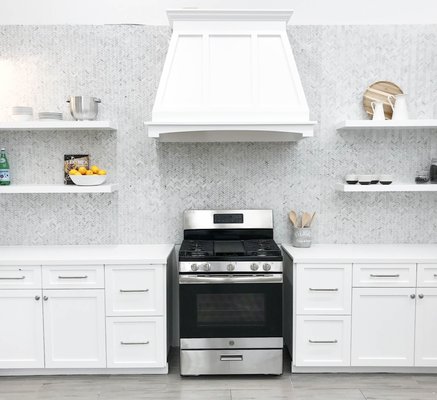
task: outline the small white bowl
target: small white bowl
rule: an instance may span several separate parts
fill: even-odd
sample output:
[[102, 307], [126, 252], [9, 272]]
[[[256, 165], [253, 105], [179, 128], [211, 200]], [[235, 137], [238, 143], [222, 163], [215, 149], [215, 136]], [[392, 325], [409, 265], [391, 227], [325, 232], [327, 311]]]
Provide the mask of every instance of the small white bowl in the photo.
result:
[[377, 184], [379, 181], [379, 176], [377, 175], [370, 175], [371, 179], [371, 184]]
[[358, 183], [358, 176], [354, 174], [349, 174], [345, 176], [345, 181], [349, 184], [354, 184]]
[[358, 180], [361, 185], [369, 185], [371, 182], [373, 176], [371, 175], [358, 175]]
[[380, 183], [384, 185], [388, 185], [392, 183], [393, 181], [393, 176], [391, 175], [386, 174], [384, 175], [380, 175], [379, 178]]
[[70, 175], [70, 177], [74, 184], [80, 186], [94, 186], [101, 185], [106, 181], [107, 177], [107, 175]]

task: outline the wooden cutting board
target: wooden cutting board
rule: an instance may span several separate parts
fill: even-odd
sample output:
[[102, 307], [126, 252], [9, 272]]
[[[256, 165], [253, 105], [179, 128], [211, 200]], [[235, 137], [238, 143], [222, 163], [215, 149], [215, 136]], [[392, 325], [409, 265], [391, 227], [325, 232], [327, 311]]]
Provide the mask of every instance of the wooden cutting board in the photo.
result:
[[394, 83], [387, 81], [378, 81], [369, 86], [366, 90], [363, 97], [363, 102], [364, 108], [367, 114], [371, 117], [373, 116], [373, 111], [371, 105], [371, 101], [379, 101], [383, 103], [384, 113], [386, 119], [391, 119], [393, 111], [388, 101], [388, 95], [394, 95], [403, 94], [402, 89]]

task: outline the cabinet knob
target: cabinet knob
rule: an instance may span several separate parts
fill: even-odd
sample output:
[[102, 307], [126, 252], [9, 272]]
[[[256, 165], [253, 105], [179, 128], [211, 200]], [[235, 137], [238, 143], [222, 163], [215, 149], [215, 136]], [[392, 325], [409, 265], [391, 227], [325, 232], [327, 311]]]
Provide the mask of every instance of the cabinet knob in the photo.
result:
[[35, 298], [36, 301], [39, 301], [40, 300], [40, 296], [36, 295]]
[[45, 302], [46, 301], [48, 300], [48, 296], [44, 296], [43, 298]]
[[424, 296], [423, 294], [419, 294], [418, 296], [421, 300], [422, 298], [423, 300]]
[[411, 299], [415, 299], [416, 295], [415, 294], [411, 294], [410, 297]]

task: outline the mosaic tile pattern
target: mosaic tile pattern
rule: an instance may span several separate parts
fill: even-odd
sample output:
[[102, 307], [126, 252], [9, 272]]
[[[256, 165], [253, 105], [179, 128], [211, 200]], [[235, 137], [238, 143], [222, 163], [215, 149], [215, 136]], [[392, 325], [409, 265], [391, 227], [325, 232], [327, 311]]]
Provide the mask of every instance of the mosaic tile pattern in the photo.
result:
[[24, 132], [0, 134], [0, 145], [8, 147], [15, 183], [53, 183], [62, 181], [62, 161], [64, 153], [87, 152], [97, 164], [107, 167], [110, 179], [120, 183], [118, 194], [82, 195], [0, 195], [1, 223], [4, 233], [0, 239], [0, 244], [137, 243], [180, 242], [182, 238], [182, 211], [188, 208], [273, 208], [275, 215], [275, 235], [279, 242], [289, 242], [291, 231], [287, 216], [289, 209], [314, 210], [318, 213], [314, 228], [315, 243], [437, 242], [437, 195], [430, 193], [404, 194], [400, 193], [344, 194], [335, 192], [333, 187], [347, 172], [370, 173], [394, 173], [399, 181], [412, 181], [416, 170], [425, 167], [433, 155], [437, 156], [437, 132], [337, 133], [334, 126], [339, 120], [365, 117], [362, 107], [362, 93], [375, 80], [390, 80], [399, 84], [409, 96], [410, 114], [419, 117], [436, 117], [437, 88], [437, 26], [305, 26], [289, 27], [289, 35], [311, 110], [311, 118], [319, 121], [314, 138], [295, 143], [277, 144], [256, 143], [234, 144], [182, 144], [160, 143], [148, 138], [142, 121], [149, 120], [170, 37], [170, 31], [167, 27], [130, 26], [0, 26], [0, 119], [6, 119], [11, 105], [33, 105], [36, 111], [59, 110], [69, 119], [66, 97], [72, 94], [94, 95], [103, 98], [99, 118], [118, 122], [118, 133]]

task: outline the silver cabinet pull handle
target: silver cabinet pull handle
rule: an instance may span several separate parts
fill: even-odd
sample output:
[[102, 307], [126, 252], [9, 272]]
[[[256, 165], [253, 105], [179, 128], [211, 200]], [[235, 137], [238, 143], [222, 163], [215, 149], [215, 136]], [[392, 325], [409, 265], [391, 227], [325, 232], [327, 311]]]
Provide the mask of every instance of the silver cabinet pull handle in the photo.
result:
[[25, 276], [22, 276], [18, 277], [0, 277], [0, 280], [21, 280], [25, 279]]
[[228, 354], [230, 355], [220, 355], [220, 361], [243, 361], [243, 355], [234, 355]]
[[396, 278], [400, 277], [400, 274], [370, 274], [370, 277], [385, 278]]
[[48, 296], [44, 296], [43, 298], [45, 302], [46, 301], [48, 300]]
[[339, 290], [338, 288], [309, 288], [310, 291], [314, 291], [331, 292], [335, 292]]
[[39, 301], [40, 300], [40, 296], [36, 295], [35, 298], [36, 301]]
[[411, 294], [410, 297], [411, 299], [415, 299], [416, 297], [416, 295], [415, 294]]
[[63, 276], [59, 275], [58, 278], [59, 279], [87, 279], [88, 277], [87, 275], [79, 276]]
[[437, 278], [437, 274], [434, 274], [434, 278]]
[[141, 342], [127, 342], [121, 341], [120, 344], [123, 345], [145, 345], [149, 344], [149, 341]]
[[338, 340], [321, 340], [323, 341], [313, 340], [309, 339], [309, 343], [318, 344], [333, 344], [338, 343]]
[[120, 292], [123, 293], [130, 293], [143, 292], [147, 292], [150, 290], [148, 289], [134, 289], [130, 290], [126, 289], [127, 290], [123, 289], [120, 289]]
[[418, 296], [421, 300], [422, 298], [423, 300], [424, 296], [423, 294], [419, 294]]

